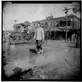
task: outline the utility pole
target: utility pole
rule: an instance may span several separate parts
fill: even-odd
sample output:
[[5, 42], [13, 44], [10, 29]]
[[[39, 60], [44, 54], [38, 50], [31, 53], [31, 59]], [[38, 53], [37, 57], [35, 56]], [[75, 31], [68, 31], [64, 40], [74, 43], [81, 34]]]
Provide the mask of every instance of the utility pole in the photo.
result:
[[66, 42], [67, 40], [67, 29], [68, 19], [67, 21], [68, 17], [68, 13], [71, 8], [64, 7], [64, 10], [62, 11], [65, 11], [66, 17]]
[[14, 20], [15, 24], [14, 25], [14, 29], [16, 32], [16, 26], [15, 28], [16, 22], [19, 20]]

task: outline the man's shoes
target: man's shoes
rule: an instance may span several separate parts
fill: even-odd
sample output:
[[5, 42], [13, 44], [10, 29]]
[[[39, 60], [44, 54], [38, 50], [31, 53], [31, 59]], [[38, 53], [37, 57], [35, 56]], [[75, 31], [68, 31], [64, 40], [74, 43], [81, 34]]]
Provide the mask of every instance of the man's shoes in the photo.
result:
[[41, 54], [41, 52], [38, 52], [38, 54]]
[[37, 53], [39, 54], [43, 53], [43, 50], [38, 51], [37, 49]]
[[43, 51], [44, 50], [40, 50], [41, 54]]

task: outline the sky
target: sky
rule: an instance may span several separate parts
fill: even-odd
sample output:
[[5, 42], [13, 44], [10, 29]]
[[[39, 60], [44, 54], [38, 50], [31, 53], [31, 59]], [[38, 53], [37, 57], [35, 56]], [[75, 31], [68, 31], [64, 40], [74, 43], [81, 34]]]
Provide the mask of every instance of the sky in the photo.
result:
[[[52, 14], [54, 18], [57, 17], [65, 16], [64, 10], [63, 12], [64, 7], [72, 8], [74, 6], [71, 4], [12, 4], [11, 2], [7, 2], [7, 4], [6, 2], [3, 8], [3, 30], [13, 30], [13, 25], [15, 24], [15, 20], [17, 20], [17, 23], [21, 23], [25, 21], [29, 21], [30, 22], [34, 21], [41, 20], [45, 19], [47, 17], [52, 13]], [[73, 14], [72, 9], [71, 11], [70, 9], [68, 14]]]

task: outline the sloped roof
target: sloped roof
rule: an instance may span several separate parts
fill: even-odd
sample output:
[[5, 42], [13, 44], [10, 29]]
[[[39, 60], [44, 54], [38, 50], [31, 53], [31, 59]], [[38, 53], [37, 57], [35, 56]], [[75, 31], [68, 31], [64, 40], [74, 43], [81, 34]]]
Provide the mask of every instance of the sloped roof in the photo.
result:
[[[52, 18], [52, 20], [56, 20], [61, 19], [66, 17], [67, 16], [62, 16], [60, 17]], [[80, 18], [72, 14], [68, 15], [68, 17], [73, 17], [73, 16], [77, 18], [77, 19], [81, 19]], [[39, 20], [31, 22], [34, 23], [35, 23], [39, 21], [39, 22], [44, 21], [46, 21], [46, 19], [42, 20]], [[50, 20], [51, 20], [51, 19], [50, 18]]]

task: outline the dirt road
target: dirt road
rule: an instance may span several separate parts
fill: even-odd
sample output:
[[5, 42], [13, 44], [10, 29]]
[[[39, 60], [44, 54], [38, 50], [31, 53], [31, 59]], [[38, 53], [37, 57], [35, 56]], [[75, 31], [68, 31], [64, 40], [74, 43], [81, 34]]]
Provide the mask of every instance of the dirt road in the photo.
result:
[[[11, 45], [10, 48], [10, 53], [6, 60], [7, 64], [4, 67], [5, 72], [7, 76], [10, 76], [14, 74], [13, 68], [14, 70], [17, 66], [18, 67], [22, 69], [22, 71], [27, 70], [30, 68], [32, 68], [36, 66], [38, 67], [43, 66], [43, 68], [41, 69], [43, 72], [43, 74], [41, 74], [46, 76], [41, 76], [42, 79], [45, 79], [45, 77], [48, 79], [70, 79], [77, 75], [78, 72], [79, 74], [80, 58], [80, 49], [78, 48], [73, 47], [75, 46], [75, 43], [68, 42], [62, 41], [48, 41], [48, 43], [47, 44], [43, 44], [43, 48], [44, 50], [43, 54], [38, 54], [40, 55], [33, 54], [29, 52], [29, 49], [34, 48], [35, 48], [35, 45], [22, 44], [20, 45]], [[32, 79], [36, 79], [36, 77], [32, 77]], [[37, 78], [41, 79], [38, 77], [37, 77]], [[24, 77], [26, 77], [25, 75]]]

